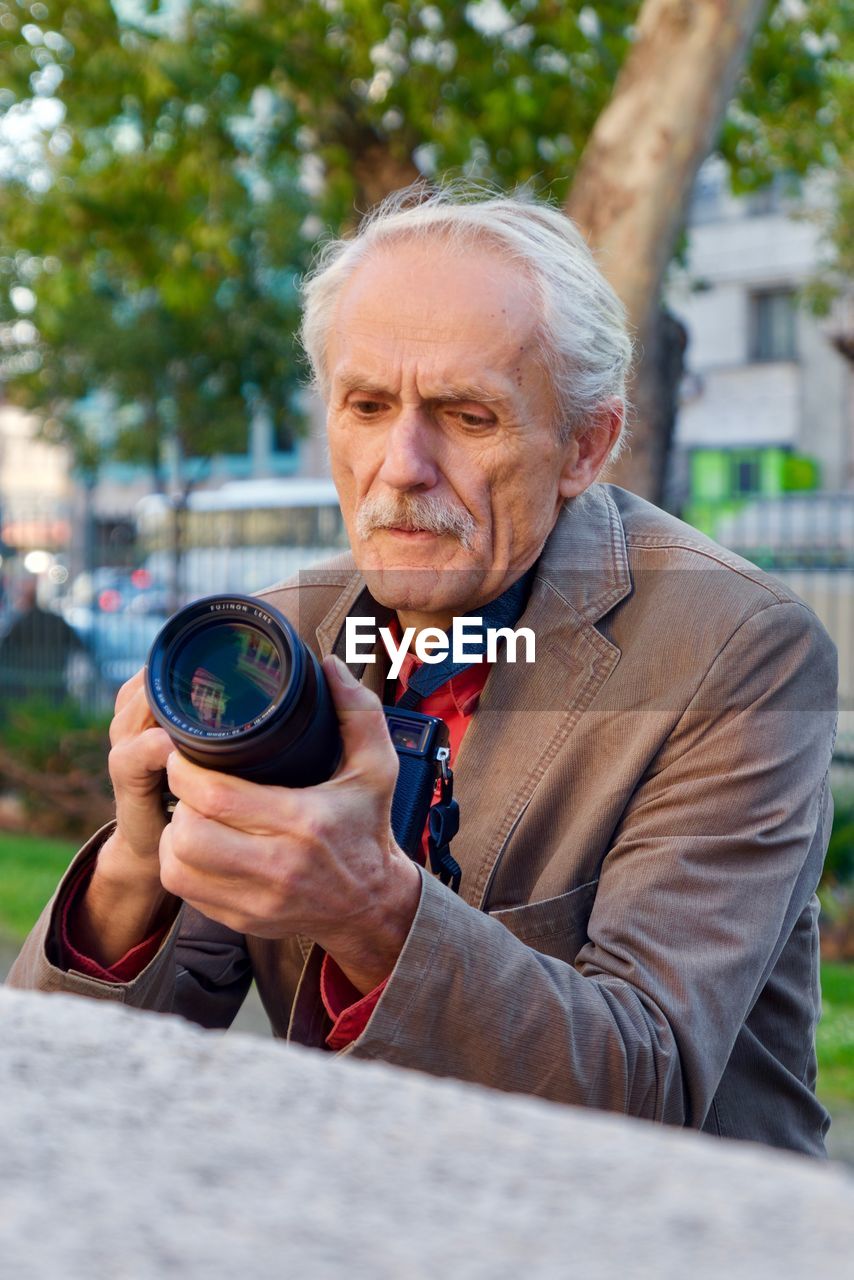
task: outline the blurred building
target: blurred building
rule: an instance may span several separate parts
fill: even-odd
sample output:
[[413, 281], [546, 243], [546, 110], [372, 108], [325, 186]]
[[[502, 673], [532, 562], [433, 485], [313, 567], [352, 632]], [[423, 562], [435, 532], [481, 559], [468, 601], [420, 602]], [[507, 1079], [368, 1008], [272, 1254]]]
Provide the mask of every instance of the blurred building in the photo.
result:
[[7, 577], [13, 567], [34, 551], [51, 554], [67, 547], [72, 537], [73, 486], [70, 477], [67, 450], [38, 440], [36, 420], [16, 408], [0, 403], [0, 579]]
[[[94, 564], [131, 565], [137, 557], [135, 547], [138, 504], [155, 489], [154, 478], [149, 470], [137, 464], [106, 462], [94, 473], [85, 475], [75, 468], [68, 449], [40, 440], [37, 417], [0, 401], [0, 575], [20, 574], [27, 556], [35, 551], [59, 560], [73, 575]], [[323, 417], [319, 404], [309, 399], [306, 412], [307, 434], [284, 448], [262, 418], [249, 423], [246, 452], [182, 461], [180, 475], [176, 458], [165, 456], [161, 481], [169, 494], [178, 494], [188, 483], [193, 490], [219, 489], [224, 483], [237, 480], [258, 481], [295, 477], [329, 477]], [[97, 393], [91, 397], [90, 416], [96, 430], [99, 415], [109, 419], [110, 404], [99, 405]]]
[[748, 497], [816, 489], [834, 491], [854, 489], [854, 420], [851, 401], [851, 366], [834, 344], [852, 325], [851, 298], [837, 302], [829, 315], [819, 319], [805, 303], [802, 291], [814, 281], [826, 254], [819, 217], [824, 196], [820, 183], [800, 194], [781, 181], [761, 194], [737, 199], [729, 192], [724, 165], [711, 160], [702, 169], [693, 202], [684, 264], [673, 271], [667, 301], [688, 330], [689, 342], [676, 438], [671, 495], [687, 519], [714, 533], [718, 515], [731, 513]]

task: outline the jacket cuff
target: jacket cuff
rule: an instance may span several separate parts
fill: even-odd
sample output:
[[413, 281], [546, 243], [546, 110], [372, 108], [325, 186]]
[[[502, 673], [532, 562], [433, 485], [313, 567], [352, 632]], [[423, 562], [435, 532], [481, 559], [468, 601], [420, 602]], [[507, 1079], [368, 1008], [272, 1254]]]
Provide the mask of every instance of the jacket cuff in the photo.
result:
[[114, 963], [107, 967], [96, 961], [75, 945], [76, 914], [84, 896], [92, 875], [92, 865], [83, 867], [78, 879], [72, 882], [64, 904], [57, 912], [60, 932], [60, 966], [67, 971], [72, 969], [85, 975], [114, 983], [126, 983], [139, 975], [155, 956], [170, 926], [163, 926], [130, 949]]
[[[379, 992], [366, 1024], [355, 1039], [339, 1050], [347, 1054], [358, 1048], [360, 1056], [384, 1056], [380, 1045], [406, 1017], [422, 983], [433, 968], [440, 944], [453, 894], [423, 868], [419, 867], [422, 883], [420, 900], [411, 928], [394, 969]], [[324, 1047], [335, 1025], [323, 998], [322, 986], [325, 952], [316, 944], [309, 956], [295, 997], [288, 1036], [289, 1040], [312, 1047]], [[374, 1052], [363, 1048], [367, 1043], [378, 1046]], [[378, 993], [371, 992], [366, 1001]]]
[[[458, 907], [467, 912], [472, 910], [425, 868], [421, 868], [422, 892], [415, 918], [396, 965], [362, 1035], [344, 1050], [365, 1058], [377, 1058], [393, 1062], [397, 1059], [393, 1047], [406, 1039], [411, 1011], [419, 1004], [423, 1010], [425, 993], [428, 988], [438, 1024], [442, 1022], [446, 993], [441, 960], [445, 950], [443, 943], [447, 937], [452, 913]], [[450, 987], [453, 964], [447, 974], [447, 986]], [[428, 1027], [422, 1031], [428, 1037], [432, 1034]]]
[[371, 991], [363, 995], [352, 984], [332, 957], [327, 954], [322, 963], [320, 977], [320, 994], [325, 1009], [333, 1025], [326, 1039], [327, 1047], [334, 1050], [344, 1049], [363, 1032], [388, 981], [386, 978]]
[[156, 953], [132, 980], [125, 982], [90, 976], [72, 967], [65, 969], [66, 957], [63, 951], [63, 919], [81, 882], [91, 876], [99, 851], [116, 827], [112, 821], [104, 826], [86, 842], [75, 856], [26, 941], [6, 980], [11, 987], [78, 994], [91, 998], [113, 1000], [133, 1006], [167, 1010], [171, 1008], [174, 986], [174, 966], [172, 954], [183, 915], [183, 906]]

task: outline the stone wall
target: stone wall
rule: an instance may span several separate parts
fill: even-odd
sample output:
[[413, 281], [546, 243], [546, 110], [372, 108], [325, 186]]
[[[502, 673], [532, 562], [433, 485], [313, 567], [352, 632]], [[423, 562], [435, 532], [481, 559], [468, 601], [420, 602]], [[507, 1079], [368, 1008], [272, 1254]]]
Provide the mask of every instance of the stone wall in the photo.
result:
[[854, 1248], [854, 1183], [840, 1168], [615, 1117], [505, 1095], [251, 1038], [200, 1031], [179, 1020], [70, 997], [0, 990], [0, 1126], [3, 1160], [0, 1176], [0, 1274], [19, 1280], [151, 1280], [235, 1277], [323, 1280], [504, 1280], [577, 1277], [587, 1280], [772, 1280], [849, 1277]]

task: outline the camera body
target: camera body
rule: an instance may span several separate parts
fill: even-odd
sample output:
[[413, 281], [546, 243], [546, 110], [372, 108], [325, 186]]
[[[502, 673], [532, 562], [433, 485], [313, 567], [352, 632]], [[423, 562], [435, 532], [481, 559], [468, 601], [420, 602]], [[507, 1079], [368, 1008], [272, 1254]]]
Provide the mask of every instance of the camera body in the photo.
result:
[[399, 771], [391, 807], [391, 826], [398, 844], [410, 857], [417, 858], [421, 847], [423, 829], [432, 804], [435, 784], [445, 771], [442, 766], [450, 759], [448, 730], [443, 720], [409, 710], [384, 707], [387, 726], [399, 760]]
[[[254, 597], [233, 594], [201, 598], [177, 612], [163, 627], [152, 645], [146, 668], [146, 692], [153, 714], [181, 752], [195, 763], [261, 783], [294, 787], [313, 786], [330, 778], [340, 763], [342, 745], [334, 706], [320, 665], [286, 618], [276, 609]], [[448, 760], [448, 732], [443, 720], [408, 710], [385, 707], [386, 724], [401, 765], [390, 811], [392, 830], [399, 845], [413, 858], [419, 854], [422, 834], [432, 802], [434, 786]]]

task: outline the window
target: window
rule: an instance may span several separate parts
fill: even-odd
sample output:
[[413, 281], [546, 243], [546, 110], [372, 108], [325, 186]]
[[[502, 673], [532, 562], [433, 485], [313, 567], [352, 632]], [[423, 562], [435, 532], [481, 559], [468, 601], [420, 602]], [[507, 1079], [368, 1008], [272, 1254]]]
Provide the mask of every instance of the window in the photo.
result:
[[780, 171], [773, 176], [771, 182], [744, 197], [742, 202], [748, 216], [758, 217], [784, 213], [787, 205], [799, 200], [803, 188], [800, 177], [792, 172]]
[[706, 223], [718, 220], [722, 217], [729, 188], [729, 167], [719, 154], [713, 153], [702, 164], [696, 176], [692, 193], [688, 220], [692, 223]]
[[760, 471], [758, 458], [752, 458], [736, 457], [733, 461], [732, 484], [734, 494], [745, 495], [758, 493], [760, 488]]
[[751, 299], [751, 320], [752, 342], [751, 359], [758, 362], [777, 361], [791, 361], [796, 359], [796, 313], [794, 292], [790, 289], [778, 289], [755, 293]]

